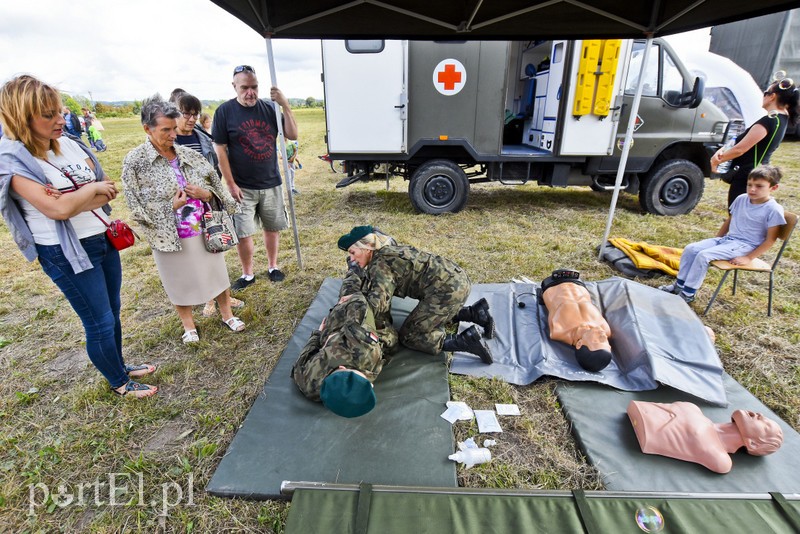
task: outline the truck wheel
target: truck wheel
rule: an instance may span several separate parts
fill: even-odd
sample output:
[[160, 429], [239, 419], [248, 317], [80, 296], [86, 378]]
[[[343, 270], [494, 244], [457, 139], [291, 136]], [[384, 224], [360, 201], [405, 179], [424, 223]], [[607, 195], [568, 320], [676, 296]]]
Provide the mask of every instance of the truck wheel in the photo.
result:
[[687, 160], [679, 159], [663, 161], [654, 166], [641, 182], [639, 192], [639, 201], [643, 210], [649, 213], [672, 216], [689, 213], [699, 201], [702, 195], [705, 183], [702, 171], [697, 165]]
[[461, 210], [466, 205], [469, 189], [469, 182], [463, 170], [455, 163], [445, 160], [433, 160], [422, 165], [412, 175], [409, 185], [409, 195], [413, 206], [417, 212], [432, 214], [439, 214], [449, 212], [455, 213]]

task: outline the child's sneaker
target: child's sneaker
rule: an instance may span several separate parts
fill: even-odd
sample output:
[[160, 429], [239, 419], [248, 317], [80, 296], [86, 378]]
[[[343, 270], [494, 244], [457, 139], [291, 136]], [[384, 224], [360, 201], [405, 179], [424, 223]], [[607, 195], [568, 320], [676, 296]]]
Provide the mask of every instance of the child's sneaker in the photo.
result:
[[677, 286], [678, 285], [674, 283], [666, 285], [662, 285], [658, 287], [659, 290], [674, 294], [678, 294], [681, 292], [681, 288]]
[[696, 299], [694, 294], [690, 295], [682, 291], [678, 292], [678, 296], [684, 300], [687, 304], [692, 302]]

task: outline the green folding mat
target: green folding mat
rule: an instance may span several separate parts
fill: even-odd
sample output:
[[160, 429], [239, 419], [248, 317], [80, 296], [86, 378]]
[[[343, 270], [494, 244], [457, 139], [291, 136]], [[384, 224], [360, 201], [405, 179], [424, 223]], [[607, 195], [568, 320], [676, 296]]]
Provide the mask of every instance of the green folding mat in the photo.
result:
[[[623, 491], [691, 492], [761, 493], [778, 492], [789, 494], [800, 493], [800, 435], [731, 377], [723, 373], [723, 382], [730, 405], [726, 408], [709, 405], [687, 394], [666, 386], [651, 391], [635, 392], [624, 392], [594, 383], [560, 382], [555, 390], [579, 445], [590, 461], [600, 471], [605, 489]], [[771, 455], [759, 457], [750, 455], [742, 450], [732, 455], [733, 469], [727, 474], [715, 473], [698, 464], [661, 456], [642, 453], [626, 411], [631, 400], [667, 403], [683, 401], [696, 403], [708, 418], [717, 423], [729, 421], [733, 410], [744, 409], [761, 413], [779, 424], [785, 438], [780, 449]]]
[[[310, 335], [337, 301], [341, 280], [326, 279], [276, 365], [262, 392], [257, 398], [206, 488], [212, 494], [220, 496], [259, 499], [281, 498], [280, 487], [283, 480], [298, 480], [351, 483], [368, 482], [379, 484], [432, 486], [457, 486], [455, 464], [447, 458], [455, 450], [451, 424], [440, 417], [450, 396], [445, 355], [432, 356], [405, 349], [400, 350], [384, 368], [374, 385], [378, 403], [375, 409], [365, 416], [349, 419], [340, 417], [304, 397], [290, 377], [290, 370]], [[412, 299], [394, 299], [392, 306], [395, 322], [398, 327], [417, 303]]]
[[294, 491], [284, 534], [491, 534], [553, 533], [638, 534], [645, 532], [683, 533], [700, 532], [736, 532], [790, 534], [800, 531], [800, 502], [782, 495], [682, 494], [634, 494], [611, 492], [522, 491], [373, 487], [363, 486], [352, 489], [338, 488], [298, 489]]

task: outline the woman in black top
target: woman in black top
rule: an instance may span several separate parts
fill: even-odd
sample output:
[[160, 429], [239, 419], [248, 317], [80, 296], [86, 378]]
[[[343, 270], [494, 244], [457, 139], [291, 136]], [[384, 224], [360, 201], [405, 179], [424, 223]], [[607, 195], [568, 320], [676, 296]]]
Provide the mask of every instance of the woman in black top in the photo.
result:
[[763, 107], [768, 113], [749, 127], [734, 146], [726, 151], [718, 150], [711, 159], [712, 173], [722, 162], [731, 160], [733, 176], [728, 195], [728, 207], [740, 195], [746, 193], [747, 177], [752, 169], [761, 164], [769, 163], [771, 154], [778, 148], [789, 124], [796, 124], [798, 119], [798, 88], [791, 79], [785, 78], [771, 84], [763, 95]]

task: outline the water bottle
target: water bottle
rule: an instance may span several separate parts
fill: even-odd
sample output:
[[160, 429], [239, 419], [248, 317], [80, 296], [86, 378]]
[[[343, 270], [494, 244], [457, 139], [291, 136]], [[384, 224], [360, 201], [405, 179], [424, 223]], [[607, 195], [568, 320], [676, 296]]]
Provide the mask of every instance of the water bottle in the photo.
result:
[[451, 460], [463, 463], [466, 468], [471, 468], [473, 465], [485, 463], [491, 461], [491, 452], [486, 448], [466, 448], [447, 457]]
[[[717, 166], [716, 174], [723, 175], [727, 173], [730, 169], [731, 164], [732, 160], [727, 161], [723, 162]], [[722, 153], [726, 152], [736, 144], [737, 137], [732, 137], [722, 146]]]

